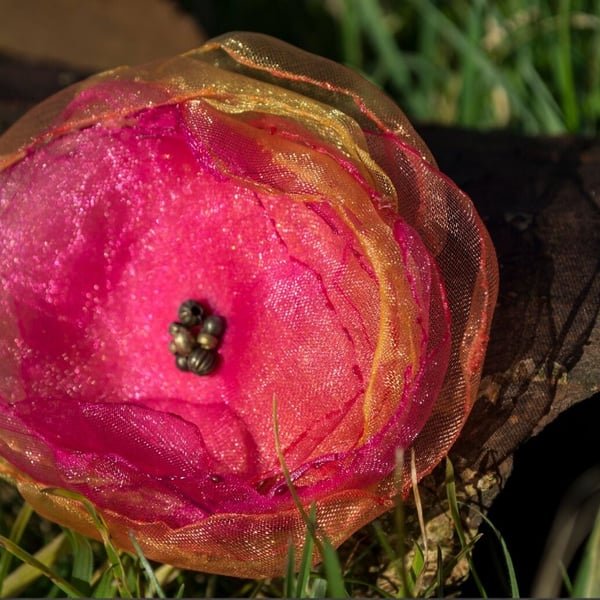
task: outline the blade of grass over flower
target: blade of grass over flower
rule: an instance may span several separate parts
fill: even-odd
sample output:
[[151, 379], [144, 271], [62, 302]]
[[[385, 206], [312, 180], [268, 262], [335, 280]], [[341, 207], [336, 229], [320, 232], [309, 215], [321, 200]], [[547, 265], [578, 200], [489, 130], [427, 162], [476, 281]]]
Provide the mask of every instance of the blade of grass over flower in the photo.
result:
[[90, 595], [92, 590], [90, 583], [93, 577], [93, 553], [89, 540], [67, 528], [63, 528], [70, 543], [72, 552], [73, 559], [71, 581], [77, 588], [83, 591], [85, 595]]
[[[302, 597], [296, 595], [294, 581], [295, 583], [295, 547], [292, 541], [290, 540], [287, 557], [286, 568], [284, 579], [284, 597], [290, 598], [297, 597]], [[306, 536], [310, 538], [310, 535]]]
[[67, 490], [59, 488], [46, 488], [44, 492], [80, 502], [85, 507], [101, 537], [109, 562], [118, 575], [117, 580], [119, 587], [120, 596], [129, 598], [133, 597], [128, 584], [128, 579], [126, 571], [121, 560], [120, 554], [111, 541], [108, 529], [101, 515], [99, 515], [94, 506], [89, 500], [80, 494]]
[[18, 559], [42, 573], [46, 577], [51, 581], [66, 594], [70, 597], [85, 597], [84, 593], [53, 571], [46, 565], [35, 557], [4, 536], [0, 536], [0, 545]]
[[[462, 549], [470, 548], [463, 529], [456, 494], [456, 487], [454, 475], [454, 470], [450, 459], [446, 457], [446, 489], [448, 502], [456, 533]], [[482, 598], [488, 597], [473, 563], [470, 551], [466, 554], [469, 565], [471, 575]]]
[[[28, 503], [24, 503], [18, 513], [9, 533], [9, 539], [18, 545], [28, 524], [33, 513], [33, 509]], [[3, 591], [3, 584], [10, 569], [13, 557], [12, 554], [7, 551], [3, 551], [0, 560], [0, 595]]]
[[[313, 538], [310, 534], [309, 528], [307, 527], [303, 550], [296, 584], [296, 588], [294, 592], [294, 597], [299, 598], [306, 597], [312, 562], [312, 558], [314, 549], [314, 542]], [[316, 529], [316, 507], [314, 503], [311, 506], [308, 517], [312, 525], [312, 527]]]
[[275, 443], [276, 451], [282, 470], [286, 482], [295, 505], [316, 542], [318, 545], [318, 540], [316, 536], [316, 532], [312, 529], [310, 521], [297, 493], [294, 486], [285, 460], [281, 446], [279, 430], [279, 425], [277, 413], [277, 403], [276, 398], [274, 395], [272, 406], [272, 415], [274, 427]]
[[135, 537], [134, 533], [130, 530], [129, 536], [137, 556], [142, 566], [144, 572], [151, 586], [150, 593], [152, 593], [152, 587], [159, 598], [167, 598], [161, 586], [158, 581], [154, 572], [150, 564], [144, 554]]
[[344, 585], [341, 567], [336, 553], [329, 541], [325, 536], [319, 537], [316, 521], [313, 523], [302, 504], [295, 488], [285, 461], [281, 445], [277, 412], [277, 400], [273, 395], [272, 412], [276, 451], [282, 470], [287, 485], [295, 505], [306, 525], [307, 529], [313, 540], [323, 560], [323, 564], [328, 584], [328, 588], [327, 592], [334, 597], [347, 597], [347, 592]]
[[[405, 510], [404, 501], [401, 493], [398, 493], [394, 512], [397, 544], [396, 550], [396, 554], [401, 586], [401, 595], [407, 597], [412, 597], [414, 591], [410, 583], [404, 558], [405, 556], [405, 543], [406, 539], [405, 522]], [[400, 492], [404, 461], [404, 453], [402, 448], [398, 448], [396, 453], [395, 478], [397, 488]]]

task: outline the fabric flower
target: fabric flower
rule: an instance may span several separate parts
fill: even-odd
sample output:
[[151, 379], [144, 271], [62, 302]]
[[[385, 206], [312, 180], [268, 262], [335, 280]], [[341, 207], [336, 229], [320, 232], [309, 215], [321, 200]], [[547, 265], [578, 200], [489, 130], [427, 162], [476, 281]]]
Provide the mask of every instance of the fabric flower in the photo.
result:
[[[137, 68], [118, 68], [68, 88], [34, 109], [0, 138], [0, 370], [0, 450], [5, 472], [40, 514], [92, 536], [91, 520], [81, 503], [44, 492], [47, 487], [64, 488], [86, 496], [102, 514], [117, 545], [130, 549], [131, 530], [148, 557], [183, 567], [238, 576], [263, 577], [282, 574], [290, 541], [300, 546], [306, 529], [286, 484], [275, 443], [273, 409], [274, 402], [283, 458], [305, 508], [315, 502], [319, 527], [335, 545], [390, 507], [410, 481], [394, 478], [397, 448], [414, 453], [419, 477], [431, 471], [456, 439], [476, 395], [497, 289], [497, 265], [491, 241], [469, 199], [438, 170], [432, 156], [399, 109], [370, 83], [343, 67], [259, 34], [237, 34], [218, 38], [185, 55]], [[191, 299], [205, 312], [193, 323], [174, 327], [181, 304]], [[223, 319], [217, 332], [209, 318]], [[192, 366], [191, 351], [201, 355]]]

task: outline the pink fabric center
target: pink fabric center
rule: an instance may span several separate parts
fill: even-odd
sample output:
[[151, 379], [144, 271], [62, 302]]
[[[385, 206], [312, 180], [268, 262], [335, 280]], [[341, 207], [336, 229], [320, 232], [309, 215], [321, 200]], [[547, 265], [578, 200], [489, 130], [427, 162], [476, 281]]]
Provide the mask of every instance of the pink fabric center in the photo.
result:
[[[14, 317], [19, 331], [2, 353], [8, 375], [0, 380], [3, 402], [17, 402], [16, 411], [57, 451], [54, 460], [67, 466], [71, 459], [64, 451], [114, 454], [150, 473], [187, 476], [190, 472], [240, 478], [265, 493], [270, 472], [281, 482], [271, 417], [273, 397], [277, 400], [279, 428], [286, 461], [291, 471], [318, 457], [351, 450], [363, 435], [362, 401], [378, 334], [377, 285], [354, 236], [327, 205], [248, 189], [222, 175], [213, 166], [208, 149], [191, 137], [176, 107], [166, 107], [141, 114], [125, 128], [97, 125], [54, 140], [2, 175], [5, 249], [2, 255], [2, 309]], [[176, 319], [178, 304], [192, 297], [226, 319], [219, 370], [208, 378], [178, 371], [168, 350], [168, 323]], [[132, 404], [125, 410], [100, 406], [106, 403]]]

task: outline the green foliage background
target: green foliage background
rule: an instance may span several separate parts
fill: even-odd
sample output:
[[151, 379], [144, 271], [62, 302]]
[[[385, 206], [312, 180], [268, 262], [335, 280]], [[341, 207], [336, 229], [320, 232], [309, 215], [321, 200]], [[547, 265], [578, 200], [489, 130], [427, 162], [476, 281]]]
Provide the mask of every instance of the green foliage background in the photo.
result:
[[264, 32], [353, 67], [388, 91], [411, 118], [420, 121], [479, 128], [507, 128], [531, 134], [559, 134], [568, 132], [595, 135], [600, 122], [600, 0], [457, 0], [452, 2], [436, 0], [221, 0], [181, 0], [181, 6], [195, 15], [210, 35], [241, 29]]

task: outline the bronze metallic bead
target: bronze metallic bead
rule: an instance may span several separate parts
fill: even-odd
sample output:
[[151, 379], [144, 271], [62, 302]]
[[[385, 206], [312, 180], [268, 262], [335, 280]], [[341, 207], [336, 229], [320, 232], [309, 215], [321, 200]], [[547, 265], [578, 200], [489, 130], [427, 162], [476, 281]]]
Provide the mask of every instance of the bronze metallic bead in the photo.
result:
[[175, 359], [175, 361], [176, 367], [180, 370], [185, 372], [189, 370], [187, 357], [185, 356], [177, 355]]
[[198, 375], [208, 375], [215, 369], [217, 361], [217, 355], [214, 351], [201, 348], [195, 348], [187, 358], [187, 366], [190, 371]]
[[199, 303], [193, 300], [187, 300], [180, 305], [178, 312], [178, 317], [180, 322], [186, 327], [190, 328], [200, 324], [204, 313], [203, 309]]
[[200, 347], [210, 350], [215, 349], [219, 344], [220, 339], [215, 336], [204, 332], [198, 334], [196, 341]]
[[169, 324], [169, 333], [172, 337], [173, 336], [180, 331], [185, 330], [187, 329], [180, 323], [178, 322], [173, 322]]
[[169, 346], [170, 351], [175, 354], [182, 354], [187, 355], [193, 350], [195, 345], [192, 334], [184, 328], [176, 332]]
[[224, 327], [225, 323], [223, 318], [216, 315], [211, 315], [206, 317], [202, 325], [202, 332], [209, 334], [216, 337], [220, 337], [224, 331]]

